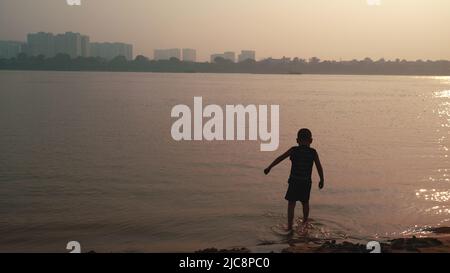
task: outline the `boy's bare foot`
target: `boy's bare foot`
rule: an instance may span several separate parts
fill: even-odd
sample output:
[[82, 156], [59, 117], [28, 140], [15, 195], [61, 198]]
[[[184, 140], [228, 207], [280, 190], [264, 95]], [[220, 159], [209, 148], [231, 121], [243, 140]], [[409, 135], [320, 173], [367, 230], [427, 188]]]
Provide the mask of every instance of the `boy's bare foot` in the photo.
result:
[[301, 236], [306, 236], [308, 232], [307, 229], [300, 228], [297, 232], [298, 235]]
[[305, 235], [307, 233], [309, 225], [309, 222], [307, 221], [303, 221], [305, 222], [302, 222], [298, 230], [298, 233], [302, 235]]
[[292, 234], [294, 231], [295, 230], [291, 227], [290, 229], [287, 225], [283, 225], [282, 228], [283, 231], [288, 234]]

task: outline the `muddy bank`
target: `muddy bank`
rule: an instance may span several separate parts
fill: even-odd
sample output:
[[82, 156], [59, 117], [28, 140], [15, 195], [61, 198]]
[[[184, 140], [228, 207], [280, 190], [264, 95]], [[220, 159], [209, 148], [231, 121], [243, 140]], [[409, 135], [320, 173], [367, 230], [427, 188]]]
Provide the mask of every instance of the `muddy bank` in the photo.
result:
[[[450, 253], [450, 238], [421, 238], [413, 237], [411, 238], [401, 238], [390, 240], [386, 242], [380, 242], [381, 253]], [[367, 250], [366, 244], [362, 244], [347, 242], [346, 241], [339, 243], [335, 241], [327, 241], [322, 244], [317, 246], [308, 243], [294, 244], [282, 250], [283, 253], [368, 253], [372, 250]]]
[[[450, 227], [440, 227], [438, 228], [431, 228], [424, 230], [430, 233], [420, 238], [415, 236], [395, 239], [384, 241], [380, 241], [381, 253], [450, 253]], [[295, 253], [368, 253], [372, 250], [367, 250], [367, 244], [347, 242], [349, 241], [336, 242], [335, 240], [325, 241], [314, 239], [301, 238], [303, 239], [296, 239], [288, 240], [286, 246], [279, 251], [264, 251], [267, 252]], [[257, 247], [255, 252], [248, 248], [243, 248], [221, 249], [211, 248], [197, 251], [195, 253], [244, 253], [259, 252]], [[270, 244], [267, 243], [263, 244], [266, 249], [270, 249]]]

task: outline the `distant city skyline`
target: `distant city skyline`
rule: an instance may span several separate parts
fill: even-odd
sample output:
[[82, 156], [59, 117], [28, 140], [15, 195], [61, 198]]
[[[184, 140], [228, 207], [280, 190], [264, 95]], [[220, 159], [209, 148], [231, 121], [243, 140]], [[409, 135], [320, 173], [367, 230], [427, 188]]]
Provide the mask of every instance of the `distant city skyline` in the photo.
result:
[[[37, 56], [42, 55], [48, 58], [53, 57], [60, 53], [69, 55], [71, 58], [82, 57], [100, 57], [109, 60], [119, 56], [123, 56], [128, 60], [133, 60], [135, 57], [133, 53], [133, 45], [119, 42], [91, 42], [90, 36], [82, 34], [78, 32], [68, 31], [64, 33], [55, 34], [51, 32], [28, 33], [26, 36], [26, 41], [10, 41], [0, 40], [0, 58], [6, 58], [8, 59], [16, 57], [19, 53], [24, 53], [30, 56]], [[167, 49], [153, 49], [153, 60], [169, 60], [173, 58], [189, 62], [197, 62], [197, 50], [190, 48], [171, 48]], [[242, 50], [236, 60], [236, 53], [232, 51], [228, 51], [222, 54], [212, 54], [210, 58], [211, 63], [215, 62], [215, 59], [219, 57], [232, 62], [242, 62], [248, 60], [256, 60], [256, 52], [252, 50]]]
[[248, 60], [257, 60], [256, 57], [256, 52], [253, 50], [241, 50], [241, 53], [236, 57], [236, 53], [233, 51], [229, 51], [222, 53], [215, 53], [210, 56], [210, 62], [212, 63], [216, 62], [217, 58], [221, 58], [228, 61], [233, 62], [242, 62]]
[[211, 54], [229, 51], [238, 52], [242, 49], [251, 49], [258, 52], [258, 59], [268, 58], [295, 57], [309, 58], [315, 56], [321, 59], [338, 60], [362, 59], [369, 57], [375, 60], [381, 58], [389, 59], [426, 60], [450, 59], [450, 36], [447, 29], [450, 24], [450, 0], [385, 0], [376, 5], [371, 5], [365, 0], [348, 0], [344, 1], [328, 0], [248, 0], [244, 1], [232, 0], [193, 0], [189, 1], [175, 0], [132, 0], [128, 1], [108, 0], [84, 0], [79, 8], [68, 6], [64, 0], [43, 0], [30, 2], [25, 0], [1, 0], [0, 5], [0, 40], [20, 40], [29, 32], [49, 31], [55, 33], [61, 33], [70, 30], [78, 31], [102, 41], [123, 41], [135, 45], [135, 55], [152, 56], [154, 48], [192, 48], [197, 50], [197, 61], [209, 61]]
[[[266, 60], [279, 63], [288, 62], [295, 59], [308, 62], [321, 61], [350, 61], [357, 60], [386, 61], [427, 61], [432, 59], [421, 58], [417, 59], [391, 58], [375, 58], [368, 56], [363, 58], [343, 59], [322, 59], [315, 56], [310, 57], [302, 56], [290, 56], [282, 55], [282, 57], [266, 57], [256, 58], [256, 50], [241, 50], [238, 55], [233, 51], [227, 51], [223, 53], [214, 53], [209, 56], [208, 60], [198, 60], [197, 55], [198, 53], [196, 49], [188, 48], [182, 48], [152, 49], [153, 53], [148, 55], [142, 54], [135, 54], [133, 50], [135, 45], [124, 42], [90, 42], [90, 36], [72, 31], [67, 31], [63, 33], [56, 33], [41, 31], [36, 33], [28, 33], [25, 40], [6, 40], [0, 39], [0, 57], [6, 57], [1, 54], [5, 52], [10, 53], [6, 58], [15, 57], [18, 53], [25, 53], [31, 56], [43, 55], [47, 57], [52, 57], [58, 53], [66, 53], [72, 58], [79, 57], [100, 57], [110, 60], [118, 56], [124, 56], [128, 60], [132, 60], [137, 56], [141, 55], [154, 60], [168, 60], [172, 58], [176, 58], [182, 61], [197, 62], [207, 62], [214, 63], [215, 59], [219, 57], [232, 62], [241, 62], [249, 59], [257, 61], [262, 61]], [[79, 48], [69, 48], [65, 39], [75, 40], [79, 39]], [[33, 52], [37, 49], [30, 47], [30, 40], [38, 43], [39, 47], [38, 52]], [[43, 38], [49, 39], [54, 43], [53, 45], [48, 41], [42, 41], [42, 37], [37, 36], [52, 36]], [[437, 61], [442, 60], [450, 61], [450, 59], [437, 59]], [[71, 37], [63, 37], [68, 35]]]
[[24, 53], [30, 56], [37, 56], [42, 55], [48, 58], [54, 57], [58, 54], [68, 54], [71, 58], [82, 57], [99, 57], [110, 60], [118, 56], [123, 56], [128, 60], [134, 59], [133, 50], [133, 45], [119, 42], [92, 42], [89, 36], [77, 32], [67, 31], [63, 33], [42, 32], [32, 33], [28, 33], [26, 36], [26, 41], [8, 41], [0, 40], [0, 58], [15, 58], [19, 53]]

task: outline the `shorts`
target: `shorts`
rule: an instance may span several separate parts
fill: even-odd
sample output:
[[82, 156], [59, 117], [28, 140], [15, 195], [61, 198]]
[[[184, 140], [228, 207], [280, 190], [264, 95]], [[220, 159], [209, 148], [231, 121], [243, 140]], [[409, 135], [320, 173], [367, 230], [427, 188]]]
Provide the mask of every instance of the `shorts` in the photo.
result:
[[288, 182], [289, 186], [285, 196], [285, 199], [289, 201], [294, 201], [309, 202], [312, 183], [311, 179], [304, 179], [294, 178], [290, 177]]

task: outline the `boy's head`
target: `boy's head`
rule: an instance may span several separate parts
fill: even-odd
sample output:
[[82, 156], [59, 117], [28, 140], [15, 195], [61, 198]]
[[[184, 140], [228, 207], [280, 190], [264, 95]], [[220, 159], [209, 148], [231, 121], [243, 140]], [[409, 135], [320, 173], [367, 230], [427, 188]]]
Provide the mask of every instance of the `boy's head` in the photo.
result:
[[300, 144], [304, 144], [308, 145], [312, 143], [313, 139], [312, 138], [312, 134], [310, 130], [306, 128], [305, 128], [298, 130], [297, 139], [297, 143]]

